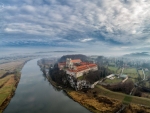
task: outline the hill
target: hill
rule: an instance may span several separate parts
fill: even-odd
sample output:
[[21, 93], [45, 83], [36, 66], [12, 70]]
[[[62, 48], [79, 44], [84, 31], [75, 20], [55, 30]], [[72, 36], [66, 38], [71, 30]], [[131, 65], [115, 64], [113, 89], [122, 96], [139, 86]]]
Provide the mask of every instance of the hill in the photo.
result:
[[65, 62], [67, 58], [76, 59], [81, 59], [83, 61], [88, 61], [89, 58], [85, 55], [79, 54], [76, 54], [72, 55], [65, 55], [61, 57], [58, 61], [59, 62]]
[[123, 57], [150, 57], [149, 53], [147, 52], [143, 52], [137, 53], [139, 52], [135, 53], [132, 53], [124, 55]]

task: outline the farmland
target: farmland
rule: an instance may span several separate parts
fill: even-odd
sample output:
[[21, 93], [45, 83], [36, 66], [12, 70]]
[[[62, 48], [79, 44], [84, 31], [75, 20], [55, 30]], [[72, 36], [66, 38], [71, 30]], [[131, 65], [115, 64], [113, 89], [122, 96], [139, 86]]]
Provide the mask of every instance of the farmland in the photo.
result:
[[113, 66], [108, 66], [108, 70], [109, 69], [113, 71], [116, 72], [118, 68]]
[[107, 79], [103, 82], [109, 84], [113, 84], [121, 82], [123, 79], [115, 77], [113, 80], [109, 79]]
[[[0, 64], [0, 78], [1, 76], [0, 81], [0, 113], [3, 111], [3, 110], [8, 104], [10, 100], [13, 95], [15, 90], [16, 90], [17, 85], [20, 79], [21, 74], [20, 71], [26, 62], [27, 60], [31, 60], [29, 59], [21, 59], [7, 63]], [[6, 76], [3, 76], [5, 73], [10, 72], [11, 71], [14, 73], [8, 74], [10, 73], [6, 74]]]

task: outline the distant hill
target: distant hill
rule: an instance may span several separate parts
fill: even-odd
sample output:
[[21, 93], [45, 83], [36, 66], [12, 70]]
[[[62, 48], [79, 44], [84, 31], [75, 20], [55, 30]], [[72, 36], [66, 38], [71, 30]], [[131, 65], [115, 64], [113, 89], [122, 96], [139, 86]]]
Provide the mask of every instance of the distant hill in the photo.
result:
[[69, 51], [52, 51], [55, 52], [77, 52], [75, 51], [71, 51], [67, 50]]
[[149, 53], [147, 52], [142, 52], [140, 53], [132, 53], [124, 55], [123, 57], [150, 57]]
[[59, 62], [65, 62], [67, 58], [76, 59], [81, 59], [83, 61], [88, 61], [89, 58], [85, 55], [80, 54], [77, 54], [73, 55], [65, 55], [61, 57], [58, 61]]

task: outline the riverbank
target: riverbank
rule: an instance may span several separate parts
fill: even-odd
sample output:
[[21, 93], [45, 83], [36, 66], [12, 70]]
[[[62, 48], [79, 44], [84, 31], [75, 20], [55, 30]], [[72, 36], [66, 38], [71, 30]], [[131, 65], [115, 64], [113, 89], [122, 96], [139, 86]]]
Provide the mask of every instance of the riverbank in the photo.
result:
[[[135, 113], [139, 112], [150, 113], [150, 107], [147, 107], [142, 105], [130, 103], [124, 104], [126, 102], [123, 102], [128, 100], [124, 97], [124, 96], [116, 94], [116, 92], [111, 93], [111, 91], [106, 91], [107, 89], [100, 87], [102, 86], [97, 85], [96, 88], [83, 91], [76, 91], [70, 88], [63, 88], [63, 89], [69, 97], [83, 106], [89, 110], [94, 113], [115, 113], [120, 110], [121, 110], [123, 106], [124, 108], [122, 112], [125, 113]], [[50, 82], [54, 87], [59, 88], [58, 84], [51, 80], [50, 78]], [[144, 100], [143, 102], [141, 98], [142, 103], [144, 103]], [[147, 101], [146, 102], [147, 104]]]
[[70, 88], [61, 88], [61, 86], [53, 81], [47, 72], [47, 76], [46, 76], [53, 86], [60, 89], [60, 88], [65, 91], [67, 95], [75, 101], [77, 102], [89, 110], [95, 113], [114, 113], [122, 111], [122, 112], [126, 113], [134, 111], [134, 113], [140, 112], [142, 111], [146, 113], [150, 113], [150, 107], [146, 107], [149, 106], [150, 106], [150, 101], [149, 99], [133, 96], [132, 96], [118, 92], [114, 92], [107, 89], [106, 89], [100, 85], [96, 85], [96, 87], [92, 89], [87, 89], [79, 91], [76, 91]]
[[13, 96], [14, 96], [15, 92], [16, 89], [20, 80], [21, 74], [21, 72], [20, 72], [23, 67], [26, 63], [26, 62], [30, 60], [29, 58], [27, 59], [20, 59], [16, 61], [11, 62], [3, 64], [0, 64], [0, 71], [1, 75], [0, 84], [0, 113], [2, 113], [5, 108], [6, 108], [10, 101]]
[[90, 90], [87, 92], [77, 91], [69, 90], [65, 90], [69, 97], [73, 98], [72, 99], [88, 109], [89, 110], [95, 113], [114, 113], [118, 111], [122, 106], [122, 102], [118, 101], [119, 100], [112, 99], [108, 97], [102, 96], [100, 96], [96, 94]]
[[[69, 88], [62, 88], [62, 90], [64, 90], [69, 97], [83, 106], [92, 112], [97, 113], [106, 113], [104, 112], [110, 113], [114, 113], [118, 111], [122, 106], [122, 102], [119, 101], [114, 99], [109, 98], [104, 96], [100, 96], [96, 94], [97, 93], [91, 91], [90, 88], [87, 92], [81, 91], [74, 91], [73, 89]], [[60, 90], [60, 86], [55, 82], [50, 78], [52, 77], [46, 76], [49, 81], [55, 88], [59, 88]]]

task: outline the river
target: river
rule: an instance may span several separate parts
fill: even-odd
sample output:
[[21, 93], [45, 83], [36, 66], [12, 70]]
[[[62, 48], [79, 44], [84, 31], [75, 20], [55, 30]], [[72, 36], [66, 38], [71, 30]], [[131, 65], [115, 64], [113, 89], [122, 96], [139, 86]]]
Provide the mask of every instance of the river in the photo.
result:
[[3, 113], [82, 113], [91, 113], [87, 109], [82, 106], [68, 97], [62, 90], [59, 91], [52, 86], [43, 75], [38, 65], [37, 64], [37, 58], [26, 63], [21, 72], [22, 72], [20, 81], [17, 88], [14, 96], [11, 100], [9, 104]]

